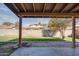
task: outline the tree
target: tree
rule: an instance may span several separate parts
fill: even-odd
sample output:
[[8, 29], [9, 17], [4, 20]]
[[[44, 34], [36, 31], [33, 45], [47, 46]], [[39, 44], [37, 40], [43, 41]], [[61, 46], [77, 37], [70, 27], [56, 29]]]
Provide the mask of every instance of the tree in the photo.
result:
[[9, 22], [5, 22], [1, 25], [4, 25], [9, 26], [14, 24], [10, 22]]
[[59, 19], [55, 18], [56, 19], [51, 19], [48, 24], [48, 26], [52, 31], [54, 34], [55, 34], [58, 30], [61, 34], [63, 40], [65, 36], [64, 35], [65, 30], [70, 24], [70, 20], [61, 19], [63, 20]]

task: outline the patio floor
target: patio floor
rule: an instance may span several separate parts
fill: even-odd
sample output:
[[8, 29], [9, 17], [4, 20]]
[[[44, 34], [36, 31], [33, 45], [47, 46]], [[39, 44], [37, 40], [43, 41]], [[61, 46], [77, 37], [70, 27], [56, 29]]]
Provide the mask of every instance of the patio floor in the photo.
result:
[[66, 48], [60, 47], [22, 47], [18, 49], [11, 54], [11, 56], [79, 56], [79, 48], [70, 48], [64, 47]]

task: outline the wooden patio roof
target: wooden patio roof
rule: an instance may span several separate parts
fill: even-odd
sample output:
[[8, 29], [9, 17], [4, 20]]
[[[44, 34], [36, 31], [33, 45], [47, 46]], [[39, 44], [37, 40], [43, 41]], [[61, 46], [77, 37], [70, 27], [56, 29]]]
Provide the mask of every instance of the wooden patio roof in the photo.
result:
[[79, 3], [5, 3], [6, 6], [11, 10], [18, 16], [29, 17], [71, 17], [72, 16], [79, 17]]

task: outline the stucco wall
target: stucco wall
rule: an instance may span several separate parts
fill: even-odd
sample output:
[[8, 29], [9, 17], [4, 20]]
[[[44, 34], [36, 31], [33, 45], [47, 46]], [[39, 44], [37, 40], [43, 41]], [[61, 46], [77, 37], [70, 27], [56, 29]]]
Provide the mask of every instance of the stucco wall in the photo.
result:
[[[43, 37], [43, 33], [42, 30], [22, 30], [22, 36], [25, 37]], [[18, 36], [19, 31], [14, 29], [0, 29], [0, 36], [5, 36], [3, 35], [9, 36], [10, 35], [14, 35]], [[64, 36], [68, 36], [71, 35], [72, 31], [73, 30], [66, 30], [64, 34], [66, 35]], [[61, 36], [60, 32], [57, 32], [55, 36], [56, 37], [61, 37]]]

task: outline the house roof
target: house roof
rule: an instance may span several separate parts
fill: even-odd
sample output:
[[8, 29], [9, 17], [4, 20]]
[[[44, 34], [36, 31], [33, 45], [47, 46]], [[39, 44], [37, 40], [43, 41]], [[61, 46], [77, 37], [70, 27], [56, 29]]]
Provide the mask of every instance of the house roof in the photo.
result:
[[30, 17], [71, 17], [72, 16], [79, 17], [79, 3], [5, 3], [6, 6], [14, 12], [17, 16]]

